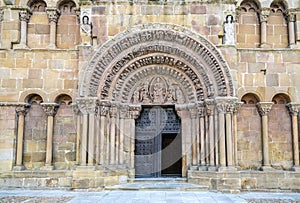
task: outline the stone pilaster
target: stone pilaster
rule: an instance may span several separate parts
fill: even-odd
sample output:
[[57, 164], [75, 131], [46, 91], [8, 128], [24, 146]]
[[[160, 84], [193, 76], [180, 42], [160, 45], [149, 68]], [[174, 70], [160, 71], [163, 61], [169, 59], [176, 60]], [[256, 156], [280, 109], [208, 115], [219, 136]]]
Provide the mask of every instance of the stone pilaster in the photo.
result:
[[26, 49], [28, 48], [27, 43], [27, 27], [31, 14], [29, 10], [25, 9], [26, 10], [21, 10], [19, 14], [19, 18], [21, 23], [21, 28], [20, 35], [21, 33], [20, 43], [15, 46], [14, 48], [19, 49]]
[[260, 39], [261, 37], [261, 42], [260, 47], [263, 48], [268, 48], [269, 46], [267, 44], [267, 24], [270, 12], [270, 9], [268, 8], [261, 8], [259, 15], [261, 26], [261, 34]]
[[270, 164], [269, 156], [269, 152], [268, 129], [268, 115], [272, 107], [273, 103], [274, 102], [258, 102], [257, 105], [258, 111], [262, 119], [262, 134], [263, 158], [263, 163], [262, 170], [266, 170], [271, 169]]
[[56, 47], [56, 33], [57, 23], [60, 15], [60, 11], [55, 8], [46, 8], [46, 13], [47, 11], [48, 18], [50, 25], [50, 42], [47, 48], [51, 49], [55, 49]]
[[288, 12], [287, 16], [288, 22], [288, 29], [289, 43], [289, 47], [291, 48], [295, 48], [296, 46], [295, 28], [296, 17], [295, 13], [291, 12]]
[[47, 142], [46, 155], [46, 159], [45, 166], [40, 169], [45, 170], [53, 170], [52, 162], [53, 146], [53, 138], [54, 120], [54, 116], [56, 115], [57, 111], [59, 105], [55, 103], [41, 103], [41, 105], [47, 116]]
[[206, 142], [208, 143], [207, 146], [206, 155], [207, 159], [207, 163], [213, 170], [216, 168], [214, 168], [217, 164], [217, 160], [215, 160], [215, 156], [217, 152], [216, 148], [217, 138], [216, 136], [215, 138], [214, 125], [215, 106], [215, 101], [211, 99], [207, 99], [206, 101], [205, 99], [205, 103], [207, 118], [207, 124], [208, 128], [206, 132]]
[[135, 142], [135, 118], [136, 120], [139, 116], [142, 108], [140, 105], [130, 105], [129, 108], [129, 120], [130, 134], [128, 135], [130, 146], [130, 153], [129, 151], [130, 157], [130, 168], [132, 171], [133, 172], [129, 174], [131, 179], [132, 178], [134, 177], [134, 160]]
[[16, 158], [16, 164], [13, 168], [13, 170], [18, 171], [22, 170], [24, 169], [23, 162], [23, 142], [24, 132], [25, 120], [25, 116], [28, 111], [28, 109], [30, 106], [29, 104], [23, 103], [25, 104], [21, 104], [16, 107], [16, 112], [18, 119], [17, 139], [17, 143]]
[[292, 130], [293, 154], [293, 159], [294, 165], [293, 169], [298, 171], [300, 170], [299, 165], [299, 149], [298, 138], [299, 134], [298, 127], [298, 117], [300, 105], [300, 103], [292, 102], [290, 103], [288, 103], [287, 106], [288, 107], [292, 122]]
[[191, 154], [189, 153], [187, 143], [188, 143], [187, 139], [189, 135], [190, 136], [190, 129], [191, 124], [190, 121], [190, 117], [188, 109], [188, 106], [185, 104], [176, 104], [175, 107], [177, 114], [181, 119], [181, 134], [186, 136], [182, 136], [182, 177], [186, 177], [187, 173], [187, 168], [191, 163]]

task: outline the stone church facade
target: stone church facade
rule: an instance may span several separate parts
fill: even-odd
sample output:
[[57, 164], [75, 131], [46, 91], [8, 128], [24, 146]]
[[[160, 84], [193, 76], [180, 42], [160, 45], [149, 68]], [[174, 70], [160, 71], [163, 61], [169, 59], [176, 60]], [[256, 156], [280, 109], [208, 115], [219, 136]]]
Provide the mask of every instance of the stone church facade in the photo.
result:
[[181, 177], [188, 182], [205, 185], [214, 190], [232, 191], [247, 190], [279, 190], [298, 191], [300, 187], [298, 113], [300, 105], [299, 93], [300, 89], [300, 15], [299, 2], [294, 0], [242, 0], [209, 1], [203, 0], [85, 0], [81, 1], [65, 0], [0, 0], [0, 187], [11, 187], [100, 188], [141, 178]]

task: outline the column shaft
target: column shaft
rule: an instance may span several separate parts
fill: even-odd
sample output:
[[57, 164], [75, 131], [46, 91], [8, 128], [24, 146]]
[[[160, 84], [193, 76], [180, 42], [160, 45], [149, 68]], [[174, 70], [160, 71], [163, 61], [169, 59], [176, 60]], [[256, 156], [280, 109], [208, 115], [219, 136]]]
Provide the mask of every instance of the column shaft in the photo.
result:
[[219, 113], [219, 146], [220, 156], [219, 154], [220, 158], [220, 166], [226, 166], [226, 158], [225, 141], [225, 126], [224, 117], [224, 113]]
[[100, 165], [103, 165], [104, 164], [105, 156], [105, 149], [104, 151], [105, 147], [104, 149], [105, 145], [105, 116], [101, 116], [100, 119]]
[[202, 166], [205, 166], [206, 165], [205, 156], [205, 133], [204, 118], [202, 115], [200, 118], [200, 162]]
[[77, 135], [75, 136], [77, 136], [76, 141], [76, 164], [80, 164], [80, 151], [81, 139], [80, 134], [81, 136], [81, 116], [79, 115], [77, 115], [77, 127], [76, 131]]
[[263, 115], [262, 118], [262, 126], [263, 142], [263, 166], [270, 166], [269, 155], [269, 148], [268, 143], [269, 145], [268, 138], [268, 119], [267, 115]]
[[115, 160], [116, 158], [115, 154], [116, 148], [115, 149], [116, 141], [115, 143], [116, 139], [116, 129], [115, 127], [116, 121], [115, 122], [116, 118], [114, 117], [111, 118], [110, 135], [110, 158], [109, 160], [110, 164], [115, 164]]
[[125, 122], [124, 118], [121, 118], [120, 121], [120, 138], [119, 153], [119, 163], [122, 164], [124, 163], [124, 129], [125, 131], [124, 126]]
[[88, 125], [88, 116], [87, 114], [83, 114], [83, 120], [82, 131], [82, 135], [81, 152], [81, 166], [86, 166], [87, 156], [87, 141]]
[[215, 147], [214, 130], [214, 117], [212, 113], [210, 116], [209, 114], [209, 162], [210, 166], [215, 166], [215, 151], [214, 153]]
[[229, 166], [233, 166], [233, 159], [232, 148], [233, 150], [232, 143], [233, 143], [232, 136], [232, 126], [231, 115], [230, 113], [226, 113], [226, 141], [227, 149], [226, 147], [227, 151], [227, 165]]
[[296, 115], [292, 115], [292, 127], [293, 143], [293, 152], [294, 162], [294, 166], [299, 166], [299, 152], [298, 135], [298, 116]]
[[54, 122], [53, 116], [49, 115], [47, 119], [47, 141], [46, 158], [46, 165], [51, 166], [52, 164], [52, 148], [53, 132], [53, 120]]
[[22, 165], [23, 161], [23, 144], [24, 128], [24, 114], [20, 113], [22, 114], [19, 114], [18, 121], [18, 126], [17, 143], [17, 148], [16, 165], [18, 166]]
[[93, 166], [94, 164], [94, 157], [95, 135], [95, 115], [94, 113], [90, 113], [89, 116], [88, 127], [89, 125], [88, 134], [88, 164], [89, 166]]
[[235, 112], [233, 115], [233, 129], [234, 127], [233, 134], [233, 144], [234, 148], [233, 146], [234, 151], [233, 155], [235, 156], [233, 156], [234, 160], [233, 158], [234, 162], [234, 165], [237, 166], [238, 164], [237, 148], [237, 115]]

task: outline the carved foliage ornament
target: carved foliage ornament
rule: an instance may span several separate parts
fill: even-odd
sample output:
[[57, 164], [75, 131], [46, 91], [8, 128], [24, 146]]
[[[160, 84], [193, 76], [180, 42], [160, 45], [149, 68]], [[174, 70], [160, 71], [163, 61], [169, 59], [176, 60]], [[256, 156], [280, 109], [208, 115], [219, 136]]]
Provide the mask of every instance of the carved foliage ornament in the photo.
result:
[[57, 110], [59, 106], [59, 105], [55, 103], [41, 103], [41, 105], [47, 116], [55, 116], [56, 112], [57, 114]]
[[47, 9], [46, 10], [48, 17], [49, 23], [53, 22], [56, 23], [57, 23], [60, 15], [60, 11], [56, 9], [49, 9], [51, 8]]
[[271, 109], [273, 104], [273, 102], [261, 102], [257, 103], [257, 105], [258, 111], [261, 116], [267, 116]]

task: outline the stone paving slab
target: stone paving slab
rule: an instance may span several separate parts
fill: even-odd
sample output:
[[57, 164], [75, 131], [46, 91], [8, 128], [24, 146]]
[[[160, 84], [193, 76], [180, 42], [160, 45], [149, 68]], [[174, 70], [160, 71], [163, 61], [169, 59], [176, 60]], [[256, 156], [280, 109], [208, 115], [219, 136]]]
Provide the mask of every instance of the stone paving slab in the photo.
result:
[[245, 192], [238, 194], [233, 194], [216, 192], [200, 191], [109, 191], [91, 192], [75, 191], [53, 190], [34, 190], [12, 189], [13, 190], [5, 189], [0, 190], [0, 203], [30, 203], [62, 203], [66, 202], [71, 203], [134, 203], [215, 203], [232, 203], [230, 202], [239, 203], [300, 203], [300, 193], [275, 193]]

